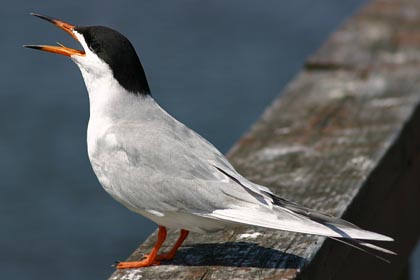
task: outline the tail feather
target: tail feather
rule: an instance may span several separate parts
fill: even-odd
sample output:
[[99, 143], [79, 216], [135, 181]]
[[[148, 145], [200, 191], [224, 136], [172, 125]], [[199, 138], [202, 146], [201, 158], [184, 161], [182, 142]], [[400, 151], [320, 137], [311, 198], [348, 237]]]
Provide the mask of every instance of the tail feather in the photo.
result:
[[367, 248], [373, 249], [381, 252], [393, 255], [398, 255], [394, 252], [386, 249], [366, 242], [362, 242], [358, 240], [354, 239], [349, 239], [345, 240], [338, 238], [333, 237], [329, 237], [329, 238], [344, 244], [375, 257], [387, 263], [391, 263], [390, 262], [389, 260], [385, 258], [366, 249]]
[[196, 214], [204, 217], [243, 224], [288, 231], [325, 236], [343, 243], [368, 253], [382, 260], [387, 261], [387, 260], [367, 250], [367, 248], [389, 254], [395, 254], [394, 252], [360, 240], [393, 241], [393, 239], [387, 236], [362, 229], [346, 221], [317, 212], [308, 210], [306, 213], [303, 208], [298, 208], [294, 205], [288, 205], [288, 207], [275, 206], [271, 209], [266, 207], [246, 208], [241, 208], [217, 210], [209, 214]]
[[286, 209], [276, 207], [275, 212], [274, 210], [261, 207], [256, 208], [241, 208], [217, 210], [209, 214], [197, 214], [209, 218], [210, 218], [251, 225], [269, 228], [302, 233], [320, 235], [329, 237], [344, 238], [367, 240], [392, 241], [393, 239], [387, 236], [361, 229], [356, 227], [352, 227], [348, 224], [343, 225], [330, 222], [321, 223], [320, 221], [315, 221]]
[[[317, 222], [326, 226], [332, 227], [336, 227], [336, 230], [345, 229], [359, 230], [364, 232], [368, 232], [371, 234], [379, 235], [378, 234], [364, 230], [357, 226], [345, 220], [328, 215], [305, 207], [292, 202], [278, 196], [272, 193], [267, 193], [265, 194], [270, 195], [273, 200], [273, 204], [281, 208], [286, 209], [295, 214], [303, 216], [309, 219]], [[380, 235], [380, 239], [374, 238], [365, 238], [369, 240], [394, 241], [393, 239], [384, 235]], [[364, 244], [361, 242], [358, 244], [368, 247], [381, 251], [377, 248], [372, 248], [376, 246], [368, 243]], [[390, 251], [386, 253], [394, 253]], [[348, 236], [343, 236], [344, 239]], [[382, 239], [385, 237], [386, 240]]]
[[359, 241], [361, 240], [351, 240], [353, 241], [359, 245], [364, 246], [368, 248], [383, 252], [384, 253], [390, 254], [392, 255], [396, 255], [398, 254], [392, 251], [376, 245], [370, 243]]

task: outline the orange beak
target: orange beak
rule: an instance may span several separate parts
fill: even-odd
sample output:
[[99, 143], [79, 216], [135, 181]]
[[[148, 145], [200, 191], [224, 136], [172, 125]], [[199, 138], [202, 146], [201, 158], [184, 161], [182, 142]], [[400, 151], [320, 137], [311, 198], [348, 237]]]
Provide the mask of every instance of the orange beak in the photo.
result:
[[[58, 45], [60, 46], [37, 45], [24, 45], [24, 47], [36, 49], [53, 53], [64, 55], [70, 57], [74, 55], [78, 55], [82, 56], [85, 55], [85, 52], [80, 50], [70, 48], [66, 47], [61, 44]], [[78, 39], [73, 32], [73, 31], [76, 26], [70, 24], [54, 18], [34, 13], [31, 13], [31, 15], [35, 16], [48, 21], [52, 23], [63, 30], [69, 34], [77, 41], [78, 41]]]

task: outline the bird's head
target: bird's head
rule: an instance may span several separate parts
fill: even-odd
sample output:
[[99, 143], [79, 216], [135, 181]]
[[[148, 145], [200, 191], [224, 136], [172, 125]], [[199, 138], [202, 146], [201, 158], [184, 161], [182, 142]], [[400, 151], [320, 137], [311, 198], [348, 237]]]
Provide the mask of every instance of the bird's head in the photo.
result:
[[48, 21], [65, 31], [81, 44], [83, 50], [72, 49], [61, 44], [57, 46], [39, 45], [23, 45], [26, 47], [63, 55], [69, 57], [78, 65], [81, 70], [89, 90], [89, 84], [93, 83], [93, 80], [97, 80], [113, 78], [126, 90], [135, 94], [144, 95], [150, 94], [150, 91], [143, 68], [134, 48], [128, 39], [120, 33], [110, 28], [101, 26], [90, 26], [86, 27], [73, 25], [57, 19], [50, 17], [32, 13], [32, 15]]

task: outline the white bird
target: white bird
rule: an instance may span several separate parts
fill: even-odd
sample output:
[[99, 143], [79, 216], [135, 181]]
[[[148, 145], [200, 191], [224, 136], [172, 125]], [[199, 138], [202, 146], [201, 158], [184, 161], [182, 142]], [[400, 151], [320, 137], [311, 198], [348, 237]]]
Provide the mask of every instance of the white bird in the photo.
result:
[[[388, 253], [393, 252], [359, 240], [393, 241], [390, 237], [362, 229], [344, 220], [326, 215], [296, 204], [278, 196], [265, 187], [254, 183], [241, 176], [222, 154], [209, 142], [164, 111], [152, 98], [144, 71], [135, 50], [127, 38], [118, 32], [109, 28], [100, 26], [81, 27], [70, 24], [57, 19], [37, 14], [32, 14], [56, 25], [68, 33], [81, 44], [84, 50], [77, 50], [63, 46], [25, 45], [27, 47], [64, 55], [71, 58], [78, 66], [83, 76], [88, 92], [90, 108], [90, 115], [87, 134], [88, 155], [94, 171], [103, 188], [115, 199], [129, 209], [150, 219], [159, 225], [158, 241], [145, 259], [134, 262], [119, 262], [116, 268], [127, 268], [142, 267], [158, 264], [160, 260], [169, 260], [174, 258], [176, 252], [190, 231], [202, 233], [212, 232], [228, 228], [248, 225], [330, 237], [360, 248], [361, 245]], [[158, 251], [166, 237], [166, 228], [181, 229], [180, 237], [170, 252], [158, 255]]]

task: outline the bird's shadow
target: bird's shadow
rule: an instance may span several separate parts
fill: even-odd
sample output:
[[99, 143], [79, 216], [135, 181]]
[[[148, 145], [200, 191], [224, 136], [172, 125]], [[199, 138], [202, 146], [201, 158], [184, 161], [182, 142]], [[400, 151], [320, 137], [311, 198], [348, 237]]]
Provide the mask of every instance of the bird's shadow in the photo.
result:
[[164, 265], [195, 266], [218, 266], [243, 267], [266, 268], [300, 268], [306, 263], [306, 259], [296, 255], [280, 251], [275, 249], [262, 247], [255, 243], [249, 242], [228, 242], [224, 243], [215, 243], [195, 244], [180, 248], [174, 260], [161, 263]]

